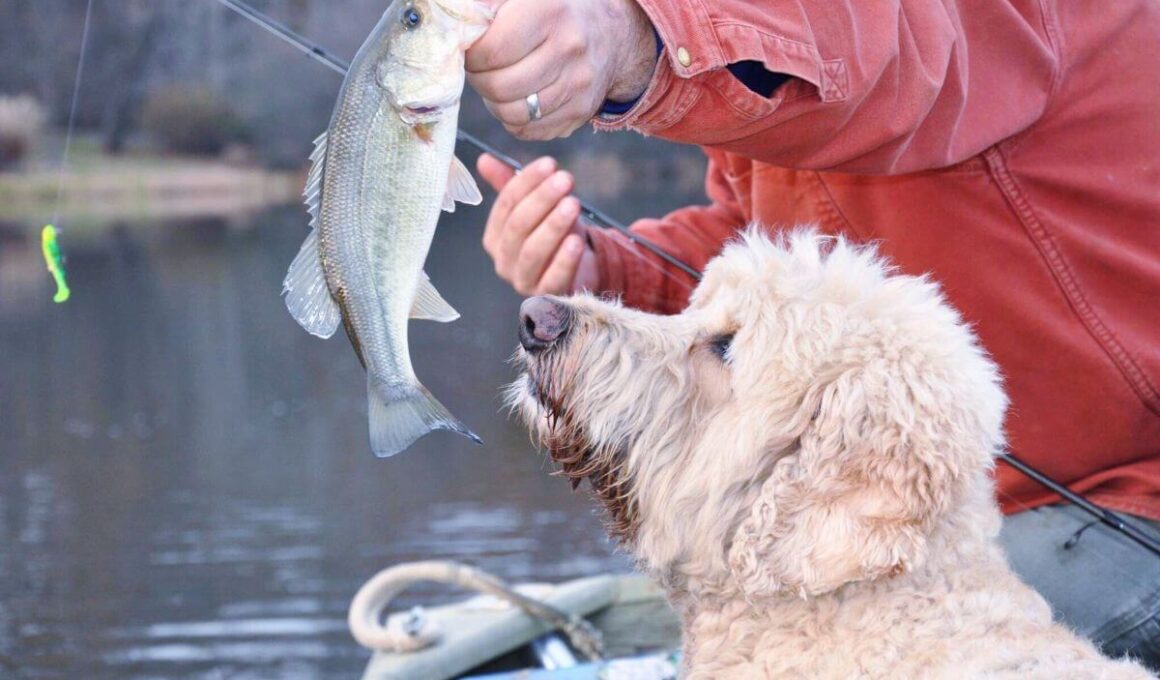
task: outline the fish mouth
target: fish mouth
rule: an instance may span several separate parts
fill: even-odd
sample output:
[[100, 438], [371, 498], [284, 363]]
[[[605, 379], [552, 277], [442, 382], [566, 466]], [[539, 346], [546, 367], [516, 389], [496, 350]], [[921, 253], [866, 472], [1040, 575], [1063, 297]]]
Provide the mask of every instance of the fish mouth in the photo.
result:
[[401, 118], [408, 124], [413, 125], [427, 124], [436, 122], [442, 117], [442, 107], [438, 106], [403, 106], [400, 111]]

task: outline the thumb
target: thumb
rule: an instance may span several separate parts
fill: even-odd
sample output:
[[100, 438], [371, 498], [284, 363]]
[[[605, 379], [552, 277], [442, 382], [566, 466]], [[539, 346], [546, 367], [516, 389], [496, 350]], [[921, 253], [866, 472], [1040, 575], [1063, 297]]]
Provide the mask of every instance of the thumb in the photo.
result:
[[484, 153], [479, 156], [477, 163], [477, 168], [480, 174], [491, 187], [499, 192], [515, 175], [515, 171], [500, 161], [490, 154]]

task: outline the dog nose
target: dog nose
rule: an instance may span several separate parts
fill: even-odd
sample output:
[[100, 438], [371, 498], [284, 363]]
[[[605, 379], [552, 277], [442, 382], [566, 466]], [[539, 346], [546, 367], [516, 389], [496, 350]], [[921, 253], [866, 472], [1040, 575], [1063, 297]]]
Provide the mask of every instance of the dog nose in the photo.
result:
[[527, 299], [522, 303], [520, 311], [520, 343], [527, 352], [536, 352], [546, 349], [566, 334], [570, 328], [571, 316], [569, 308], [565, 305], [550, 298], [541, 296]]

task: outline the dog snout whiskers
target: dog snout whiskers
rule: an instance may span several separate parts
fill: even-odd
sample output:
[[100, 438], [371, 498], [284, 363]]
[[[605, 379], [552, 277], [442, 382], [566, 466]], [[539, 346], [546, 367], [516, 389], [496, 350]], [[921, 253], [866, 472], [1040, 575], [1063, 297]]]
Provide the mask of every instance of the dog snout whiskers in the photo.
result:
[[543, 296], [526, 299], [521, 306], [519, 337], [522, 348], [531, 353], [542, 351], [550, 347], [567, 334], [570, 328], [572, 315], [570, 310], [565, 304]]

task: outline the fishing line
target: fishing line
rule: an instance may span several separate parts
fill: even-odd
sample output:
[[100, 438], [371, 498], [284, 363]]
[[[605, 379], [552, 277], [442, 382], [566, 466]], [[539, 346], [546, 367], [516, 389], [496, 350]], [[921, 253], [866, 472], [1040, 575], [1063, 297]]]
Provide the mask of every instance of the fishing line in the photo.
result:
[[76, 118], [80, 92], [87, 55], [92, 16], [93, 0], [88, 0], [85, 13], [78, 61], [71, 100], [64, 144], [60, 164], [57, 171], [57, 183], [52, 220], [41, 229], [41, 250], [46, 267], [53, 278], [57, 289], [52, 301], [58, 304], [66, 302], [71, 296], [64, 264], [65, 259], [59, 241], [60, 229], [57, 227], [63, 202], [65, 174], [68, 167], [76, 124]]
[[[1043, 473], [1010, 454], [1000, 454], [999, 459], [1010, 465], [1020, 472], [1059, 495], [1160, 558], [1160, 542], [1120, 515], [1088, 500], [1082, 495], [1071, 491]], [[345, 76], [349, 68], [349, 63], [269, 17], [241, 0], [216, 0], [221, 4], [263, 28], [335, 72]], [[697, 281], [701, 279], [700, 272], [610, 217], [582, 202], [581, 216], [594, 225], [615, 230], [623, 234], [632, 241]], [[517, 171], [522, 170], [522, 164], [461, 129], [457, 133], [458, 139], [493, 156]], [[687, 288], [694, 287], [641, 253], [625, 246], [625, 249]]]
[[61, 162], [58, 171], [58, 177], [53, 216], [50, 225], [55, 225], [59, 220], [64, 188], [64, 175], [69, 162], [78, 106], [79, 96], [87, 54], [92, 14], [93, 0], [88, 0], [83, 26], [79, 58], [74, 83], [64, 146]]
[[[216, 0], [221, 4], [254, 23], [329, 69], [345, 77], [349, 69], [350, 63], [240, 0]], [[698, 271], [642, 236], [631, 231], [627, 227], [598, 210], [581, 201], [581, 216], [593, 225], [617, 231], [674, 267], [697, 279], [700, 275]], [[460, 128], [457, 132], [458, 139], [496, 158], [517, 172], [523, 169], [522, 164]], [[632, 254], [688, 289], [692, 289], [693, 285], [681, 279], [640, 253], [626, 248]]]

